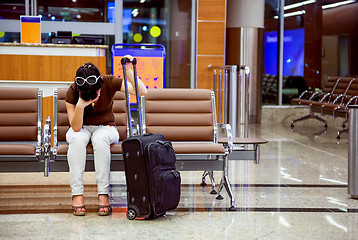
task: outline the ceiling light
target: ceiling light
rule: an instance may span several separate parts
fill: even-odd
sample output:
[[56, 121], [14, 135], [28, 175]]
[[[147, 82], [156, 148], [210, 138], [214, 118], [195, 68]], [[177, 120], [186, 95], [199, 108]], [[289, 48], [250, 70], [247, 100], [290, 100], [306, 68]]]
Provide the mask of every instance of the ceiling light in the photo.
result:
[[347, 0], [349, 1], [344, 1], [331, 4], [325, 5], [322, 6], [322, 9], [325, 9], [332, 8], [348, 4], [356, 2], [356, 0]]
[[[297, 11], [284, 14], [284, 17], [289, 17], [293, 16], [302, 15], [306, 13], [306, 11], [302, 10], [301, 11]], [[278, 16], [274, 16], [275, 19], [278, 19]]]
[[138, 9], [133, 9], [131, 13], [133, 16], [134, 17], [136, 17], [139, 13]]
[[309, 0], [305, 1], [289, 5], [285, 6], [284, 5], [284, 10], [287, 10], [303, 6], [309, 4], [315, 3], [317, 1], [315, 0]]

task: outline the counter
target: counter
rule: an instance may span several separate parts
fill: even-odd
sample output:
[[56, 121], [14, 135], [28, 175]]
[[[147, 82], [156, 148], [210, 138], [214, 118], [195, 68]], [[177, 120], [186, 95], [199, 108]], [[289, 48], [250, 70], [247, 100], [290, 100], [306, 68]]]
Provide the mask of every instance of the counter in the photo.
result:
[[106, 52], [109, 46], [103, 45], [88, 45], [66, 44], [32, 44], [10, 43], [0, 43], [0, 87], [37, 87], [43, 90], [43, 117], [45, 121], [47, 116], [52, 116], [52, 99], [54, 89], [62, 87], [68, 87], [74, 80], [75, 74], [78, 68], [86, 62], [90, 62], [97, 66], [101, 73], [106, 74]]

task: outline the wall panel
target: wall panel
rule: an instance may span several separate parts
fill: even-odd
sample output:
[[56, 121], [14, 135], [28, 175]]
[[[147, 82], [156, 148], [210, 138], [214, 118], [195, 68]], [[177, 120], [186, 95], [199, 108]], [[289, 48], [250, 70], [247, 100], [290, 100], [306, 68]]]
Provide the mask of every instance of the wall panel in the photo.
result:
[[204, 20], [209, 21], [207, 20], [216, 21], [226, 21], [226, 1], [220, 0], [199, 0], [198, 3], [198, 20]]
[[198, 25], [198, 55], [224, 55], [225, 53], [225, 23], [223, 22], [199, 22]]
[[[199, 56], [197, 60], [198, 71], [197, 73], [198, 83], [197, 88], [209, 89], [213, 89], [213, 71], [208, 69], [208, 65], [223, 65], [224, 61], [224, 57], [222, 56], [217, 57]], [[217, 74], [218, 76], [218, 71]]]
[[224, 65], [225, 61], [225, 51], [226, 17], [226, 0], [198, 0], [197, 7], [198, 16], [197, 19], [197, 40], [196, 63], [197, 61], [196, 70], [196, 84], [197, 88], [204, 88], [211, 89], [213, 88], [212, 71], [208, 71], [208, 65]]

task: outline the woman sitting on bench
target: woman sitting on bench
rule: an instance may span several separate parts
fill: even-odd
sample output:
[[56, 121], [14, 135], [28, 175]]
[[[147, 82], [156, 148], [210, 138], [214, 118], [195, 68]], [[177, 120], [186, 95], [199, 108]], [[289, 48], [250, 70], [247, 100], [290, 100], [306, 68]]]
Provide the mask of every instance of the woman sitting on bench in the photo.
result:
[[[85, 170], [86, 156], [86, 147], [90, 141], [93, 146], [95, 170], [97, 185], [99, 206], [98, 211], [98, 215], [109, 215], [111, 211], [109, 200], [110, 164], [110, 145], [118, 142], [119, 138], [118, 132], [114, 125], [114, 116], [112, 108], [114, 96], [117, 91], [125, 92], [125, 87], [120, 78], [110, 75], [101, 75], [97, 67], [91, 63], [86, 63], [77, 70], [75, 81], [69, 88], [66, 94], [66, 105], [70, 126], [66, 134], [66, 140], [69, 145], [67, 156], [70, 174], [70, 182], [72, 193], [72, 210], [74, 215], [81, 216], [85, 215], [86, 211], [83, 197], [84, 189], [83, 175]], [[125, 58], [129, 59], [125, 66], [127, 70], [127, 76], [129, 80], [128, 91], [131, 94], [135, 94], [134, 74], [130, 68], [133, 57], [128, 55]], [[147, 91], [145, 86], [138, 78], [138, 89], [139, 95], [145, 95]]]

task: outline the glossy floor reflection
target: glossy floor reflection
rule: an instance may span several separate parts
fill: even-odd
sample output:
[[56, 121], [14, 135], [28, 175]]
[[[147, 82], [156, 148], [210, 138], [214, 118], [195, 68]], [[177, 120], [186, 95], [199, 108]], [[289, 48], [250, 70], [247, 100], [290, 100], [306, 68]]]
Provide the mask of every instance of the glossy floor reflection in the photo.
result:
[[[89, 212], [85, 217], [74, 217], [70, 212], [71, 199], [67, 173], [53, 173], [46, 179], [40, 174], [0, 174], [0, 239], [358, 239], [358, 200], [351, 199], [347, 191], [347, 170], [348, 144], [347, 135], [343, 135], [339, 145], [335, 138], [338, 128], [329, 128], [325, 134], [315, 135], [320, 129], [321, 125], [310, 121], [298, 124], [292, 132], [288, 120], [275, 124], [251, 125], [250, 136], [267, 139], [269, 143], [261, 146], [261, 159], [260, 164], [242, 161], [231, 161], [229, 176], [235, 196], [237, 212], [228, 212], [229, 198], [223, 190], [224, 200], [216, 200], [216, 195], [210, 194], [210, 186], [200, 187], [201, 172], [182, 172], [182, 189], [181, 200], [178, 208], [157, 219], [149, 221], [136, 220], [132, 221], [127, 220], [125, 215], [126, 199], [124, 173], [112, 173], [111, 202], [114, 207], [113, 215], [106, 217], [100, 217], [95, 214], [97, 201], [93, 173], [86, 173], [85, 201]], [[218, 183], [221, 175], [215, 172], [215, 178]]]

